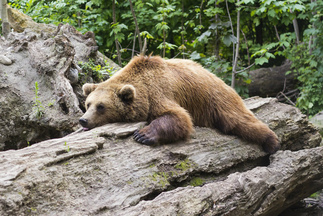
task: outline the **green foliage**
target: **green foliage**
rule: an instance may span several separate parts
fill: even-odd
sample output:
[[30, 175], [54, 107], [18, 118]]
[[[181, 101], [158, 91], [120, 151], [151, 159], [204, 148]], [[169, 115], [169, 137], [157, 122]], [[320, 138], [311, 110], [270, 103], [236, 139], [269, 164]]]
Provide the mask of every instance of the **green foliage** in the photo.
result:
[[[271, 0], [260, 0], [259, 3], [254, 1], [247, 0], [243, 0], [239, 2], [239, 5], [243, 5], [250, 6], [250, 8], [246, 6], [246, 9], [251, 12], [250, 13], [251, 17], [253, 17], [253, 21], [257, 26], [261, 23], [260, 19], [267, 18], [273, 25], [277, 25], [280, 21], [283, 24], [288, 25], [290, 24], [292, 20], [296, 17], [296, 12], [304, 12], [306, 8], [303, 4], [307, 1], [301, 0], [302, 1], [294, 0], [279, 1]], [[251, 7], [256, 4], [258, 4], [257, 3], [261, 5], [258, 7]]]
[[88, 77], [92, 77], [97, 82], [101, 82], [112, 76], [115, 72], [114, 68], [108, 65], [110, 64], [106, 61], [105, 60], [105, 65], [101, 66], [100, 64], [96, 64], [93, 59], [89, 59], [89, 61], [87, 62], [78, 62], [78, 63], [82, 69], [82, 73], [80, 73], [81, 79], [81, 80], [83, 80], [83, 84], [86, 82]]
[[[322, 104], [322, 90], [321, 81], [322, 71], [323, 39], [322, 35], [323, 29], [322, 15], [323, 11], [322, 1], [298, 0], [242, 0], [237, 4], [237, 0], [216, 0], [202, 1], [188, 0], [184, 1], [154, 0], [149, 1], [139, 0], [132, 0], [140, 31], [140, 36], [147, 39], [148, 52], [157, 55], [162, 55], [165, 48], [165, 58], [181, 57], [194, 59], [223, 79], [227, 84], [231, 84], [233, 63], [233, 46], [240, 42], [238, 65], [237, 70], [242, 71], [247, 67], [254, 64], [250, 69], [279, 65], [286, 59], [293, 60], [293, 70], [299, 82], [300, 96], [296, 105], [310, 115], [323, 109]], [[37, 22], [57, 24], [62, 22], [71, 24], [82, 32], [90, 31], [94, 32], [101, 52], [111, 58], [116, 57], [115, 39], [119, 42], [123, 64], [131, 59], [134, 39], [139, 36], [135, 33], [135, 25], [128, 1], [116, 1], [116, 23], [112, 23], [112, 1], [94, 0], [90, 1], [80, 0], [38, 0], [8, 0], [11, 6], [19, 9], [31, 17]], [[113, 75], [104, 67], [91, 62], [82, 63], [85, 73], [95, 73], [98, 80], [102, 80], [104, 76]], [[248, 95], [247, 86], [251, 81], [246, 70], [237, 74], [238, 85], [235, 87], [237, 92], [244, 97]], [[297, 19], [300, 33], [300, 44], [296, 44], [296, 37], [293, 25], [294, 19]], [[236, 38], [237, 15], [238, 9], [241, 14], [240, 18], [241, 38]], [[140, 43], [136, 42], [135, 49], [138, 53]], [[228, 12], [229, 11], [232, 22], [230, 23]], [[309, 48], [310, 39], [313, 42]]]
[[[300, 95], [297, 100], [297, 106], [303, 111], [309, 115], [313, 115], [322, 110], [323, 110], [323, 25], [322, 21], [323, 15], [323, 1], [318, 1], [307, 5], [309, 9], [315, 8], [316, 13], [313, 15], [311, 10], [310, 10], [302, 16], [310, 18], [311, 24], [304, 32], [304, 42], [298, 45], [296, 45], [285, 51], [285, 56], [292, 61], [292, 70], [295, 74], [299, 82]], [[309, 48], [309, 43], [313, 41], [314, 42]]]
[[302, 110], [309, 115], [313, 115], [319, 111], [323, 110], [323, 74], [322, 55], [310, 54], [308, 50], [307, 44], [301, 44], [296, 46], [289, 50], [288, 58], [293, 61], [291, 69], [297, 77], [300, 84], [298, 88], [300, 91], [300, 95], [297, 100], [297, 106]]
[[37, 80], [35, 83], [34, 93], [35, 93], [34, 101], [34, 105], [33, 105], [35, 113], [36, 111], [36, 116], [37, 118], [41, 118], [44, 114], [45, 109], [44, 108], [40, 100], [39, 99], [39, 88]]
[[195, 187], [196, 186], [200, 186], [204, 184], [204, 180], [200, 178], [196, 177], [194, 178], [190, 181], [190, 185]]
[[125, 36], [123, 32], [122, 34], [122, 29], [128, 29], [128, 27], [127, 26], [123, 24], [116, 23], [111, 25], [112, 31], [110, 32], [110, 36], [113, 36], [115, 33], [115, 38], [121, 43], [125, 38]]

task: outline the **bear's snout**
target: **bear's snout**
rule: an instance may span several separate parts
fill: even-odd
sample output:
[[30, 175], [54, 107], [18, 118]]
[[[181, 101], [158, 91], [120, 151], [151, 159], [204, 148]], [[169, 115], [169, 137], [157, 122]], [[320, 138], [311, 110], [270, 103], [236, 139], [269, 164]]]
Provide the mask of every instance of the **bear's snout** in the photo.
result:
[[81, 118], [79, 119], [79, 123], [80, 123], [82, 127], [86, 128], [88, 124], [88, 120], [83, 118]]

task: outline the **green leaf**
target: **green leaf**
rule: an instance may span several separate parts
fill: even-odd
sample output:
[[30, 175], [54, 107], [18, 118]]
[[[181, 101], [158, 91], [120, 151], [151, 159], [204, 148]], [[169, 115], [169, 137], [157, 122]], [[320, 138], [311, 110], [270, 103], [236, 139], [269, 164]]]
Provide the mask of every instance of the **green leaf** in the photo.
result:
[[226, 46], [230, 46], [231, 44], [232, 43], [236, 43], [237, 42], [237, 38], [233, 35], [225, 35], [223, 38], [223, 42]]
[[308, 104], [308, 108], [311, 109], [312, 108], [314, 104], [311, 102]]
[[286, 41], [283, 41], [282, 44], [283, 46], [288, 47], [291, 45]]
[[124, 29], [122, 28], [127, 29], [129, 28], [124, 24], [120, 24], [118, 25], [120, 29]]
[[264, 63], [268, 63], [268, 59], [264, 57], [259, 58], [255, 59], [255, 64], [258, 65], [263, 65]]
[[293, 11], [296, 11], [294, 10], [299, 11], [304, 11], [306, 9], [305, 6], [299, 4], [295, 4], [292, 8]]
[[174, 49], [178, 47], [177, 45], [165, 42], [165, 44], [164, 43], [163, 41], [157, 48], [158, 49], [163, 49], [164, 47], [165, 46], [165, 49], [170, 50]]
[[275, 55], [271, 54], [273, 53], [268, 52], [267, 51], [265, 55], [267, 59], [272, 58], [274, 58], [275, 60]]
[[245, 80], [246, 85], [247, 84], [250, 84], [252, 80], [250, 79], [249, 79]]
[[217, 7], [216, 8], [212, 7], [207, 9], [206, 9], [202, 12], [204, 12], [206, 16], [210, 17], [214, 17], [216, 14], [220, 14], [224, 12], [221, 8]]
[[277, 15], [274, 9], [270, 9], [268, 12], [268, 15], [275, 18], [277, 17]]
[[204, 41], [203, 42], [207, 43], [208, 42], [208, 38], [211, 34], [211, 33], [209, 30], [205, 32], [200, 36], [198, 37], [198, 41], [200, 42]]
[[192, 53], [191, 52], [190, 59], [195, 60], [199, 60], [201, 58], [200, 54], [195, 51]]
[[143, 36], [147, 38], [148, 39], [154, 39], [154, 37], [147, 31], [142, 31], [140, 34], [140, 36]]
[[241, 3], [242, 4], [248, 4], [249, 3], [254, 4], [254, 0], [242, 0]]
[[319, 63], [313, 60], [309, 60], [311, 61], [309, 62], [311, 67], [315, 68], [315, 66], [316, 68], [318, 64]]

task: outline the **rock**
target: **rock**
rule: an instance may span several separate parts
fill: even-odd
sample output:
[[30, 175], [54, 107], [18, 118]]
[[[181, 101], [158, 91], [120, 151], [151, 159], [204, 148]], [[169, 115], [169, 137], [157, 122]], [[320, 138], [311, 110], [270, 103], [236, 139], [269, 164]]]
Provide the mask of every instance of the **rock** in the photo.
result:
[[10, 59], [7, 57], [3, 55], [0, 55], [0, 64], [9, 65], [13, 64], [12, 63], [11, 59]]
[[282, 149], [270, 157], [264, 153], [260, 145], [243, 141], [234, 136], [224, 135], [210, 128], [196, 128], [196, 132], [190, 140], [167, 145], [147, 146], [134, 142], [131, 136], [136, 129], [143, 127], [144, 123], [120, 123], [110, 124], [84, 132], [80, 130], [65, 137], [41, 142], [23, 149], [0, 152], [0, 215], [161, 215], [277, 215], [297, 201], [322, 188], [323, 166], [323, 147], [317, 147], [321, 141], [320, 135], [296, 108], [279, 103], [274, 99], [251, 98], [245, 102], [260, 119], [268, 124], [277, 134], [282, 143]]

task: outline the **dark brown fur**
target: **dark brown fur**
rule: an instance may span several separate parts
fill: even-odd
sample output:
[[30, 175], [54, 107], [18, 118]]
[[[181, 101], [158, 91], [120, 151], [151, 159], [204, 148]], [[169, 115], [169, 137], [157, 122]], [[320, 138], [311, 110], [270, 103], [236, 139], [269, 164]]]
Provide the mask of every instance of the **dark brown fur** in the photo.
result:
[[[159, 57], [143, 56], [137, 56], [130, 63], [105, 82], [96, 85], [92, 84], [84, 84], [83, 89], [85, 94], [89, 95], [86, 101], [87, 111], [81, 119], [86, 120], [88, 124], [82, 126], [92, 128], [110, 122], [121, 122], [147, 121], [151, 124], [133, 134], [135, 140], [144, 144], [167, 143], [188, 138], [193, 131], [193, 125], [216, 128], [227, 134], [233, 134], [247, 140], [261, 144], [266, 152], [275, 153], [280, 147], [277, 136], [263, 123], [256, 118], [245, 106], [240, 96], [220, 79], [193, 61], [179, 59], [165, 60]], [[98, 104], [104, 106], [105, 112], [100, 114], [97, 108]], [[121, 89], [126, 85], [125, 90]]]

